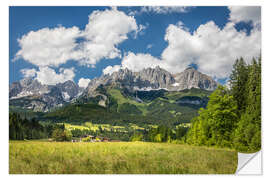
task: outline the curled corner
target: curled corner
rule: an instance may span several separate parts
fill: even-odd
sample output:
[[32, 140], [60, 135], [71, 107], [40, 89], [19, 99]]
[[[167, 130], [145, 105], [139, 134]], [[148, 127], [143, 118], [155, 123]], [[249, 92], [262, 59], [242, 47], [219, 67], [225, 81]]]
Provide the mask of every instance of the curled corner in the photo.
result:
[[261, 151], [259, 151], [255, 153], [248, 153], [250, 154], [244, 153], [238, 153], [238, 164], [237, 169], [235, 174], [240, 175], [261, 175], [262, 173], [262, 166]]

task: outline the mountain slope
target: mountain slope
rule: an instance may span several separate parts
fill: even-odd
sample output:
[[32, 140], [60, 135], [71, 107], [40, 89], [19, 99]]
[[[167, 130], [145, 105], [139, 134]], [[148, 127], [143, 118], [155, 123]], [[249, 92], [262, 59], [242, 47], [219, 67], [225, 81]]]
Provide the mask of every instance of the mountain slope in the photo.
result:
[[175, 82], [177, 82], [173, 85], [176, 87], [176, 90], [180, 90], [187, 89], [196, 88], [208, 90], [213, 90], [217, 88], [217, 83], [210, 77], [204, 74], [203, 74], [191, 67], [189, 68], [188, 68], [184, 71], [180, 73], [174, 75]]
[[57, 107], [59, 107], [66, 103], [70, 101], [77, 96], [79, 92], [79, 88], [77, 84], [72, 81], [68, 81], [54, 85], [45, 85], [41, 84], [37, 79], [26, 78], [18, 82], [15, 82], [10, 85], [10, 89], [9, 94], [10, 100], [9, 102], [10, 106], [15, 106], [36, 111], [45, 112]]
[[[100, 124], [125, 125], [129, 123], [139, 124], [142, 126], [146, 124], [163, 124], [169, 126], [176, 125], [182, 123], [189, 123], [192, 118], [197, 115], [198, 109], [206, 106], [208, 100], [208, 96], [211, 92], [206, 90], [194, 89], [176, 92], [165, 91], [163, 90], [157, 90], [163, 92], [158, 95], [157, 91], [147, 91], [148, 95], [144, 94], [143, 100], [138, 101], [138, 95], [130, 93], [122, 89], [118, 89], [111, 86], [105, 87], [99, 87], [98, 93], [102, 93], [106, 98], [105, 107], [98, 104], [101, 99], [96, 96], [83, 101], [79, 99], [76, 103], [68, 105], [46, 114], [42, 119], [57, 122], [81, 123], [91, 121], [89, 122]], [[155, 97], [151, 97], [153, 93]], [[193, 103], [195, 97], [195, 103]], [[146, 99], [152, 99], [150, 100], [144, 100]]]
[[196, 88], [208, 90], [213, 91], [217, 87], [218, 83], [208, 76], [199, 72], [193, 68], [188, 68], [184, 71], [178, 74], [174, 75], [163, 69], [158, 66], [157, 67], [144, 69], [139, 72], [133, 72], [127, 69], [120, 69], [119, 71], [115, 72], [110, 75], [104, 75], [99, 78], [97, 78], [90, 82], [87, 88], [87, 92], [90, 96], [96, 88], [101, 84], [106, 86], [110, 85], [115, 86], [122, 88], [128, 89], [129, 91], [146, 90], [152, 90], [165, 89], [169, 91], [178, 91], [186, 89]]
[[[165, 91], [170, 93], [177, 92], [187, 89], [197, 88], [203, 90], [213, 90], [217, 87], [217, 83], [210, 77], [197, 71], [193, 68], [188, 68], [184, 71], [178, 74], [172, 74], [158, 66], [154, 68], [147, 68], [137, 72], [133, 72], [128, 69], [122, 69], [109, 75], [102, 75], [101, 77], [93, 79], [88, 85], [86, 89], [79, 88], [77, 84], [72, 81], [68, 81], [54, 85], [47, 85], [41, 84], [37, 79], [26, 78], [18, 82], [15, 82], [10, 85], [9, 98], [10, 96], [10, 105], [12, 106], [40, 112], [46, 112], [70, 103], [77, 102], [85, 102], [89, 101], [104, 107], [108, 106], [109, 96], [118, 95], [116, 90], [106, 91], [110, 89], [119, 89], [124, 97], [132, 97], [133, 101], [140, 103], [153, 100], [157, 97], [161, 96]], [[135, 111], [133, 112], [141, 113], [145, 115], [147, 111], [142, 105], [136, 105], [134, 106], [125, 104]], [[127, 109], [122, 107], [121, 112], [129, 112]], [[201, 103], [201, 101], [197, 99], [196, 103]], [[118, 101], [120, 109], [121, 102]], [[130, 102], [123, 102], [131, 104]]]

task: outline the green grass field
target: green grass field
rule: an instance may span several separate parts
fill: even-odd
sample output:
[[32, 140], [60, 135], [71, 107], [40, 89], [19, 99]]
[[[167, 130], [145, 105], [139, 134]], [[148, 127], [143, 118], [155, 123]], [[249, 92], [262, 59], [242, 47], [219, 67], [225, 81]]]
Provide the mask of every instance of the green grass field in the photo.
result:
[[9, 170], [10, 174], [231, 174], [235, 172], [237, 165], [237, 152], [231, 150], [210, 148], [176, 144], [162, 143], [132, 142], [75, 143], [67, 142], [51, 142], [29, 141], [10, 141], [9, 146]]

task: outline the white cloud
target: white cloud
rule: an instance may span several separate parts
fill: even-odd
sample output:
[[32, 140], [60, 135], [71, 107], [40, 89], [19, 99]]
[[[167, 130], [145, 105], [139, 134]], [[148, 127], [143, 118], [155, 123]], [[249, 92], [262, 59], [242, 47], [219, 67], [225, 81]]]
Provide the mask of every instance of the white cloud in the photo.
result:
[[131, 69], [133, 71], [137, 72], [143, 69], [144, 68], [151, 67], [153, 68], [158, 65], [159, 65], [160, 67], [162, 62], [158, 59], [154, 57], [149, 54], [143, 54], [141, 53], [135, 54], [132, 52], [130, 52], [124, 56], [122, 62], [122, 67], [125, 68]]
[[79, 87], [86, 88], [91, 80], [86, 78], [87, 79], [83, 78], [80, 78], [78, 82]]
[[[95, 11], [89, 15], [89, 21], [84, 30], [80, 30], [78, 27], [66, 28], [61, 26], [52, 29], [44, 28], [37, 31], [31, 31], [20, 38], [18, 42], [21, 49], [16, 53], [15, 60], [21, 58], [39, 67], [44, 67], [48, 66], [53, 67], [57, 67], [62, 64], [64, 64], [69, 60], [73, 60], [77, 61], [82, 65], [93, 66], [103, 58], [109, 59], [113, 59], [117, 57], [121, 58], [121, 51], [116, 47], [121, 43], [127, 39], [129, 33], [134, 33], [134, 38], [147, 27], [146, 26], [140, 25], [138, 26], [134, 17], [126, 15], [124, 12], [116, 10], [118, 8], [111, 8], [113, 9], [102, 11]], [[82, 39], [81, 42], [77, 41], [78, 37]]]
[[252, 21], [252, 22], [255, 26], [261, 23], [261, 8], [258, 6], [231, 6], [227, 8], [230, 10], [230, 18], [229, 18], [232, 22], [237, 23], [242, 21], [243, 22], [247, 22]]
[[242, 57], [249, 62], [253, 57], [257, 57], [260, 55], [261, 45], [261, 33], [258, 28], [254, 28], [248, 36], [245, 31], [237, 31], [234, 26], [235, 24], [231, 22], [227, 23], [225, 27], [221, 29], [212, 21], [205, 24], [200, 25], [198, 29], [192, 33], [187, 30], [182, 23], [178, 23], [175, 25], [169, 25], [166, 31], [164, 40], [168, 42], [168, 47], [164, 50], [160, 59], [154, 57], [149, 54], [135, 54], [130, 52], [123, 58], [121, 66], [124, 68], [126, 67], [134, 71], [138, 71], [148, 67], [154, 67], [158, 65], [170, 72], [175, 73], [183, 71], [189, 64], [193, 63], [198, 65], [198, 70], [216, 78], [225, 78], [229, 76], [234, 62], [237, 58]]
[[23, 74], [24, 78], [31, 77], [35, 77], [36, 73], [36, 69], [32, 68], [33, 69], [29, 69], [25, 68], [27, 69], [23, 69], [19, 71]]
[[173, 25], [170, 25], [167, 29], [165, 39], [168, 43], [168, 47], [162, 52], [162, 58], [169, 66], [169, 70], [174, 72], [183, 70], [188, 64], [193, 63], [197, 64], [200, 71], [218, 78], [224, 78], [229, 75], [233, 64], [236, 58], [243, 57], [247, 60], [251, 60], [255, 56], [259, 56], [261, 48], [261, 34], [259, 29], [253, 29], [249, 35], [242, 31], [238, 32], [235, 28], [233, 23], [227, 23], [225, 27], [221, 29], [212, 21], [205, 24], [200, 25], [198, 29], [192, 34], [181, 27]]
[[[149, 54], [135, 54], [131, 52], [124, 55], [121, 65], [109, 66], [102, 70], [104, 74], [109, 74], [122, 68], [128, 68], [134, 71], [138, 71], [144, 68], [159, 66], [173, 73], [181, 72], [191, 63], [197, 64], [200, 71], [218, 78], [224, 78], [228, 76], [230, 72], [235, 59], [243, 56], [246, 60], [250, 60], [254, 56], [259, 56], [261, 48], [261, 34], [260, 29], [257, 25], [261, 22], [260, 7], [229, 7], [230, 13], [230, 22], [226, 24], [224, 28], [220, 29], [213, 21], [201, 25], [194, 32], [190, 32], [181, 21], [174, 25], [169, 25], [166, 31], [164, 38], [168, 45], [159, 58], [154, 57]], [[98, 11], [94, 11], [89, 17], [89, 21], [84, 31], [77, 27], [67, 28], [63, 27], [59, 27], [51, 29], [47, 28], [29, 32], [23, 36], [18, 41], [21, 48], [17, 53], [15, 59], [21, 58], [39, 67], [39, 71], [27, 69], [21, 70], [23, 76], [37, 76], [37, 79], [44, 84], [54, 84], [68, 80], [72, 80], [75, 76], [73, 68], [69, 69], [61, 69], [60, 73], [56, 73], [51, 67], [57, 67], [65, 63], [69, 60], [74, 60], [80, 62], [80, 64], [94, 67], [97, 62], [104, 58], [111, 59], [121, 56], [121, 51], [116, 47], [128, 38], [128, 35], [133, 33], [135, 38], [138, 33], [143, 31], [147, 26], [137, 25], [135, 18], [113, 8], [112, 10]], [[156, 7], [143, 7], [141, 11], [146, 12], [150, 12], [162, 14], [175, 12], [182, 13], [189, 11], [189, 7]], [[249, 35], [243, 31], [238, 32], [235, 28], [235, 23], [243, 21], [246, 22], [251, 20], [254, 26]], [[76, 42], [77, 38], [82, 38], [84, 41]]]
[[[126, 15], [123, 11], [117, 11], [117, 7], [113, 7], [112, 9], [103, 11], [95, 11], [89, 15], [89, 21], [84, 30], [80, 30], [78, 27], [66, 28], [61, 26], [51, 29], [45, 28], [35, 31], [31, 31], [20, 38], [18, 42], [21, 49], [17, 52], [14, 60], [21, 58], [30, 63], [40, 68], [38, 72], [31, 71], [26, 69], [21, 71], [24, 76], [33, 76], [37, 75], [37, 79], [44, 84], [54, 84], [68, 80], [72, 80], [75, 75], [73, 68], [69, 69], [62, 69], [58, 75], [51, 67], [58, 67], [70, 60], [78, 61], [80, 65], [85, 65], [88, 67], [95, 67], [95, 64], [102, 59], [113, 59], [117, 57], [121, 58], [121, 52], [117, 47], [119, 44], [128, 39], [128, 34], [133, 33], [133, 37], [136, 38], [138, 34], [142, 33], [146, 26], [142, 25], [138, 26], [134, 17]], [[81, 37], [80, 41], [77, 40]], [[87, 81], [83, 80], [82, 83]]]
[[189, 12], [192, 7], [182, 6], [144, 6], [141, 10], [141, 12], [151, 12], [159, 14], [176, 13], [184, 13]]
[[36, 72], [37, 76], [36, 78], [41, 84], [54, 85], [58, 83], [62, 83], [69, 80], [73, 80], [74, 76], [75, 76], [74, 69], [75, 68], [60, 68], [59, 73], [56, 73], [54, 69], [47, 67], [40, 67], [38, 72]]
[[136, 39], [138, 35], [139, 33], [139, 35], [143, 35], [144, 34], [144, 30], [147, 29], [148, 25], [149, 27], [149, 23], [146, 23], [146, 25], [141, 25], [141, 23], [135, 33], [134, 38]]
[[117, 49], [117, 45], [124, 41], [124, 40], [128, 39], [128, 33], [134, 32], [135, 33], [143, 29], [142, 25], [140, 29], [138, 29], [135, 18], [132, 16], [128, 16], [123, 12], [113, 9], [111, 10], [99, 11], [94, 11], [89, 17], [89, 22], [86, 26], [85, 30], [84, 35], [87, 41], [83, 43], [83, 53], [85, 57], [84, 61], [80, 62], [83, 64], [96, 64], [100, 60], [104, 58], [111, 59], [118, 57], [120, 58], [121, 54], [119, 49]]
[[110, 75], [114, 72], [116, 72], [120, 70], [121, 68], [121, 66], [119, 65], [116, 65], [112, 66], [107, 66], [107, 67], [103, 69], [103, 73], [104, 75], [109, 74]]
[[146, 48], [149, 49], [151, 49], [153, 46], [153, 44], [148, 44]]
[[26, 61], [37, 66], [58, 66], [65, 63], [71, 59], [79, 59], [81, 55], [75, 49], [78, 45], [76, 42], [76, 38], [80, 37], [80, 30], [76, 27], [68, 28], [62, 27], [58, 27], [53, 29], [45, 28], [41, 29], [37, 31], [31, 31], [25, 35], [21, 36], [23, 37], [17, 40], [21, 49], [16, 53], [15, 59], [23, 58]]

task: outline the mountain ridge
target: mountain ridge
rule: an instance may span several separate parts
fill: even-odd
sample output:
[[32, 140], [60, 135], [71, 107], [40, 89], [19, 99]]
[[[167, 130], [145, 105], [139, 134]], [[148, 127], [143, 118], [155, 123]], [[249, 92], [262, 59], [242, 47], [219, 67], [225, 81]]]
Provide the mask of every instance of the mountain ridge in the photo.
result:
[[[88, 85], [85, 89], [81, 88], [73, 81], [69, 80], [63, 83], [59, 83], [55, 85], [46, 85], [42, 84], [36, 79], [27, 78], [23, 79], [18, 82], [14, 82], [10, 85], [9, 96], [11, 105], [17, 104], [21, 104], [24, 108], [37, 110], [40, 111], [48, 111], [53, 108], [60, 107], [65, 104], [76, 101], [76, 99], [83, 97], [90, 98], [99, 98], [99, 104], [102, 106], [106, 106], [106, 102], [108, 98], [105, 94], [97, 90], [100, 86], [111, 87], [116, 87], [120, 89], [125, 89], [128, 93], [133, 93], [137, 91], [146, 91], [163, 89], [170, 92], [173, 91], [180, 91], [186, 89], [197, 88], [212, 91], [217, 87], [218, 83], [208, 76], [200, 72], [193, 68], [186, 68], [182, 73], [173, 74], [157, 66], [154, 68], [145, 68], [138, 72], [134, 72], [126, 68], [110, 74], [103, 75], [90, 81]], [[26, 98], [28, 103], [24, 104]]]

